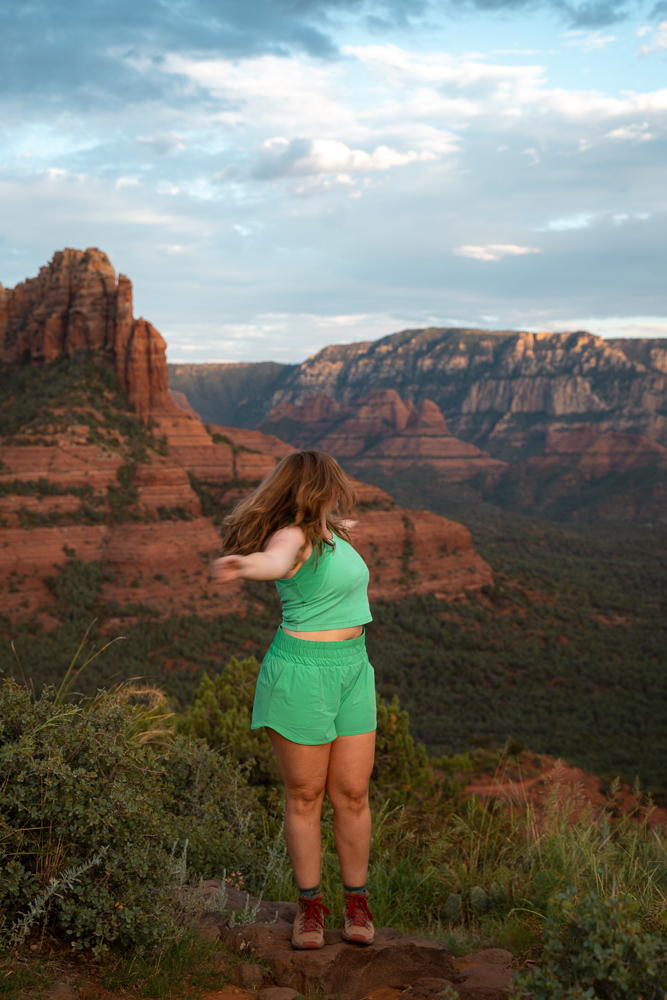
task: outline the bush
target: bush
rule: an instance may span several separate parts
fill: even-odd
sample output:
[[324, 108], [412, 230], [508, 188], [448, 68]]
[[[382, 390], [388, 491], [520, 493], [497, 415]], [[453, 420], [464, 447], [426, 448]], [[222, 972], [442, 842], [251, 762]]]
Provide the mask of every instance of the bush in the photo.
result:
[[173, 851], [191, 839], [194, 863], [204, 874], [221, 873], [225, 866], [233, 867], [251, 841], [241, 776], [234, 762], [211, 751], [203, 742], [182, 736], [166, 747], [153, 746], [141, 730], [129, 690], [101, 692], [88, 704], [68, 705], [48, 686], [37, 701], [30, 690], [8, 679], [0, 688], [0, 910], [5, 914], [1, 931], [10, 943], [19, 944], [38, 921], [59, 936], [68, 936], [74, 949], [91, 948], [98, 957], [112, 945], [145, 949], [178, 936], [182, 902]]
[[513, 982], [510, 992], [510, 1000], [581, 1000], [598, 997], [608, 1000], [662, 1000], [667, 988], [667, 940], [663, 934], [643, 932], [638, 916], [638, 904], [634, 900], [617, 895], [613, 898], [602, 899], [593, 893], [579, 897], [571, 890], [557, 896], [550, 916], [546, 923], [544, 938], [544, 952], [540, 967], [518, 975]]
[[373, 798], [387, 801], [393, 805], [414, 802], [419, 795], [428, 792], [435, 792], [435, 776], [425, 748], [422, 744], [416, 744], [411, 734], [408, 712], [401, 710], [397, 695], [389, 703], [377, 694], [377, 720], [376, 753], [371, 786]]
[[241, 764], [247, 766], [249, 780], [256, 786], [272, 786], [280, 782], [280, 777], [270, 741], [264, 729], [251, 731], [250, 726], [256, 681], [260, 668], [255, 656], [240, 660], [232, 657], [221, 673], [211, 677], [205, 673], [192, 703], [177, 724], [179, 732], [203, 739], [213, 749], [225, 749]]

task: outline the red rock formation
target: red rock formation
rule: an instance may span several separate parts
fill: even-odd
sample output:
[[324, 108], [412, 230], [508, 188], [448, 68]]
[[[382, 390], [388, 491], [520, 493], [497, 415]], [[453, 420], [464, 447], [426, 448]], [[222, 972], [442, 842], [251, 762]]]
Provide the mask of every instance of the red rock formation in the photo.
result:
[[294, 443], [302, 447], [314, 446], [335, 456], [353, 470], [378, 470], [391, 475], [419, 466], [430, 465], [447, 478], [455, 480], [467, 479], [481, 472], [497, 477], [506, 467], [506, 463], [491, 458], [488, 453], [452, 435], [438, 406], [429, 399], [423, 399], [416, 410], [411, 400], [403, 401], [394, 389], [377, 389], [344, 408], [340, 407], [332, 397], [309, 395], [300, 406], [284, 401], [271, 411], [265, 429], [274, 426]]
[[417, 511], [395, 508], [387, 511], [377, 510], [359, 514], [359, 523], [352, 533], [353, 542], [368, 563], [371, 575], [369, 594], [371, 598], [400, 599], [410, 593], [433, 593], [441, 597], [449, 597], [471, 590], [475, 590], [492, 583], [492, 571], [482, 558], [473, 550], [470, 531], [462, 525], [426, 511]]
[[234, 446], [248, 449], [272, 456], [277, 460], [295, 451], [294, 447], [276, 436], [258, 431], [221, 425], [209, 424], [208, 427], [211, 433], [221, 435], [229, 439]]
[[530, 465], [536, 467], [556, 464], [559, 459], [577, 457], [580, 470], [593, 476], [601, 476], [611, 472], [621, 472], [667, 460], [667, 449], [656, 442], [642, 436], [626, 434], [608, 430], [600, 433], [588, 425], [573, 428], [553, 428], [548, 431], [543, 455], [527, 460]]
[[151, 455], [148, 462], [136, 464], [132, 481], [137, 488], [139, 503], [146, 510], [157, 511], [161, 508], [179, 509], [186, 513], [200, 516], [202, 512], [200, 500], [192, 488], [187, 472], [182, 466], [169, 459], [156, 455]]
[[601, 791], [599, 778], [561, 760], [525, 752], [521, 754], [520, 767], [507, 766], [503, 773], [494, 762], [489, 773], [478, 773], [464, 790], [468, 796], [475, 796], [485, 803], [496, 798], [521, 811], [532, 806], [539, 821], [557, 802], [562, 818], [575, 823], [585, 811], [590, 811], [596, 819], [609, 813], [610, 808], [641, 823], [646, 820], [651, 828], [667, 824], [667, 810], [663, 808], [648, 808], [644, 796], [626, 785], [620, 785], [613, 802]]
[[182, 410], [192, 416], [201, 419], [198, 413], [192, 406], [186, 395], [182, 392], [170, 389], [169, 392], [171, 399], [178, 409]]
[[4, 446], [0, 438], [0, 482], [10, 482], [16, 479], [24, 481], [36, 481], [42, 478], [48, 482], [71, 488], [90, 486], [97, 490], [102, 490], [117, 483], [117, 470], [125, 461], [121, 455], [98, 446], [85, 443], [72, 444], [55, 440], [54, 446], [38, 445], [23, 446], [17, 445]]
[[[667, 449], [656, 442], [641, 436], [606, 430], [599, 431], [588, 425], [577, 426], [562, 425], [548, 430], [544, 449], [541, 454], [510, 465], [498, 483], [491, 488], [488, 499], [526, 511], [560, 515], [565, 511], [570, 519], [597, 522], [611, 521], [619, 523], [644, 522], [659, 524], [667, 523]], [[639, 474], [645, 468], [649, 475]]]
[[0, 287], [0, 360], [11, 363], [27, 357], [38, 363], [51, 361], [62, 355], [69, 356], [79, 348], [103, 353], [115, 367], [122, 387], [139, 416], [174, 409], [169, 393], [164, 340], [151, 324], [142, 319], [134, 320], [132, 313], [132, 286], [128, 278], [120, 274], [117, 283], [114, 270], [107, 256], [98, 249], [92, 248], [85, 251], [69, 249], [56, 253], [49, 265], [41, 268], [38, 276], [21, 283], [12, 290]]
[[451, 434], [440, 410], [433, 401], [425, 399], [420, 402], [417, 410], [408, 420], [407, 424], [395, 434], [387, 436], [359, 456], [358, 461], [364, 469], [380, 469], [389, 476], [418, 466], [429, 466], [449, 480], [467, 479], [481, 472], [498, 476], [506, 467], [506, 463], [490, 457], [488, 453], [467, 442], [462, 441]]

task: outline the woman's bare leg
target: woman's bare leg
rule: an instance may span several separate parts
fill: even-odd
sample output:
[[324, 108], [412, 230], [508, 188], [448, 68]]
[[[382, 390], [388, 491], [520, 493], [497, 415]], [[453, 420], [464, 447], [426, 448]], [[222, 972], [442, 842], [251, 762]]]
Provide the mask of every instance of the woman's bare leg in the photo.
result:
[[309, 889], [319, 884], [321, 875], [321, 846], [320, 823], [321, 809], [325, 791], [330, 753], [333, 744], [311, 746], [294, 743], [268, 727], [267, 731], [272, 743], [285, 789], [286, 796], [285, 813], [285, 841], [297, 884], [300, 889]]
[[327, 793], [334, 810], [334, 835], [344, 885], [354, 887], [364, 886], [367, 878], [371, 833], [371, 818], [368, 793], [375, 752], [375, 732], [357, 735], [340, 736], [332, 743], [328, 762]]

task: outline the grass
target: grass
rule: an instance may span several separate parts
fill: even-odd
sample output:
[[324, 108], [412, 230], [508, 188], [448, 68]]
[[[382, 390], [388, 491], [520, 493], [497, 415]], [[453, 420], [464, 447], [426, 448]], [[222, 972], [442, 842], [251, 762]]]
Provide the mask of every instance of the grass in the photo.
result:
[[115, 955], [113, 961], [107, 961], [100, 971], [99, 980], [102, 986], [113, 993], [122, 992], [138, 998], [168, 997], [190, 997], [194, 1000], [207, 990], [219, 989], [228, 981], [235, 957], [222, 942], [207, 942], [193, 934], [189, 934], [182, 940], [149, 957], [139, 954], [128, 957]]
[[[417, 807], [375, 811], [368, 885], [377, 926], [391, 926], [405, 933], [423, 934], [448, 941], [456, 955], [487, 946], [504, 947], [529, 959], [539, 952], [543, 925], [555, 894], [572, 887], [579, 893], [594, 892], [603, 900], [619, 894], [636, 901], [647, 927], [661, 921], [667, 902], [667, 832], [650, 828], [645, 819], [613, 818], [613, 799], [608, 811], [598, 816], [567, 787], [554, 783], [540, 812], [526, 799], [491, 799], [484, 805], [477, 798], [437, 803], [427, 797]], [[334, 847], [331, 810], [326, 804], [323, 814], [323, 893], [332, 911], [328, 926], [338, 927], [343, 903], [341, 881]], [[297, 898], [285, 855], [263, 891], [267, 898]], [[509, 760], [500, 763], [495, 781], [506, 784]], [[251, 891], [259, 892], [258, 873], [249, 872], [246, 880]], [[450, 900], [457, 897], [453, 918]]]
[[184, 998], [196, 1000], [206, 992], [221, 989], [229, 980], [235, 962], [248, 958], [239, 959], [221, 942], [207, 942], [191, 932], [182, 939], [149, 956], [138, 951], [134, 953], [115, 953], [96, 963], [92, 963], [89, 956], [79, 953], [77, 957], [62, 949], [51, 950], [49, 956], [33, 955], [29, 959], [5, 953], [0, 959], [0, 997], [4, 1000], [17, 1000], [27, 992], [36, 997], [43, 996], [51, 983], [60, 980], [72, 982], [80, 989], [83, 985], [98, 986], [115, 996], [121, 995], [136, 1000], [144, 998]]

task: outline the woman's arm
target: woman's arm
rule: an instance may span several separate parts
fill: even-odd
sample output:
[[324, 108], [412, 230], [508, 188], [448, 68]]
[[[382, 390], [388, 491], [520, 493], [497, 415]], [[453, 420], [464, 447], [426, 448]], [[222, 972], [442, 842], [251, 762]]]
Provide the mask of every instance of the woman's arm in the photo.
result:
[[280, 530], [272, 535], [263, 551], [245, 555], [233, 555], [225, 556], [214, 561], [211, 568], [214, 581], [225, 584], [239, 578], [253, 580], [276, 580], [285, 577], [293, 566], [306, 541], [303, 530], [295, 525]]

